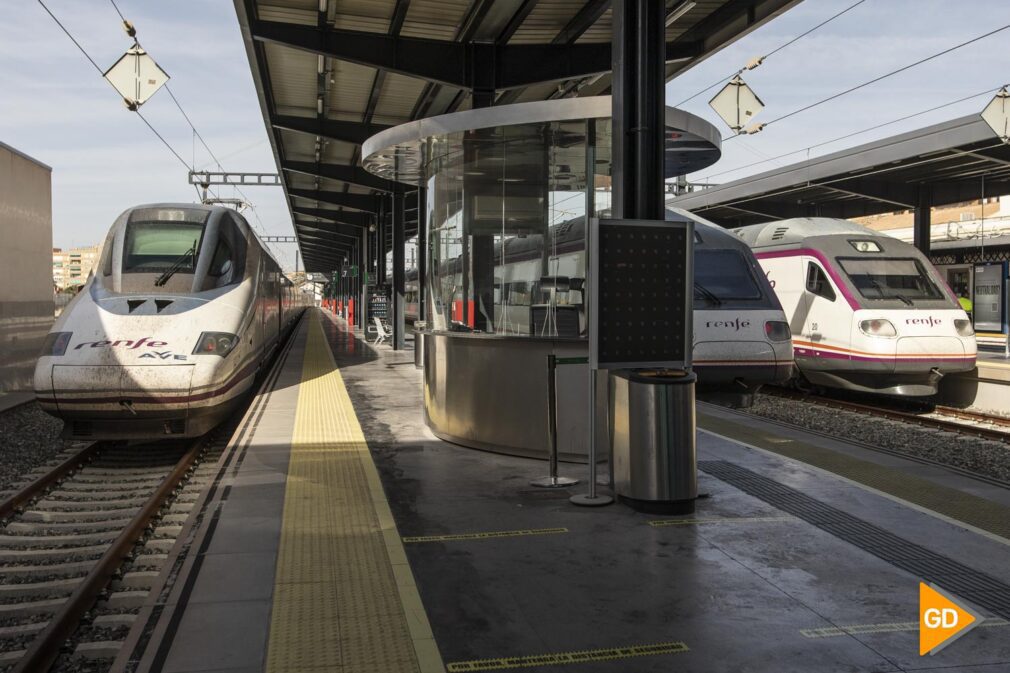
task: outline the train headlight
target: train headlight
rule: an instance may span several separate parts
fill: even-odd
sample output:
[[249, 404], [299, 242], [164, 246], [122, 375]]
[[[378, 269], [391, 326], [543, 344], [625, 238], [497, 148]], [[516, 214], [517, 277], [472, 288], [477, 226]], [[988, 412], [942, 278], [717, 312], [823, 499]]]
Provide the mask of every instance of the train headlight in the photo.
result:
[[970, 337], [976, 335], [970, 320], [964, 319], [955, 319], [954, 322], [957, 333], [963, 337]]
[[765, 332], [767, 337], [770, 341], [781, 342], [791, 340], [791, 331], [788, 323], [783, 321], [767, 321], [765, 324]]
[[859, 322], [859, 328], [861, 332], [869, 336], [878, 337], [895, 337], [897, 334], [895, 327], [891, 322], [885, 319], [872, 319]]
[[223, 357], [227, 356], [234, 348], [238, 343], [238, 337], [234, 334], [214, 332], [205, 332], [200, 335], [196, 346], [193, 351], [193, 354], [198, 354], [217, 355]]
[[40, 356], [64, 356], [72, 336], [72, 332], [52, 332], [47, 335], [41, 350]]

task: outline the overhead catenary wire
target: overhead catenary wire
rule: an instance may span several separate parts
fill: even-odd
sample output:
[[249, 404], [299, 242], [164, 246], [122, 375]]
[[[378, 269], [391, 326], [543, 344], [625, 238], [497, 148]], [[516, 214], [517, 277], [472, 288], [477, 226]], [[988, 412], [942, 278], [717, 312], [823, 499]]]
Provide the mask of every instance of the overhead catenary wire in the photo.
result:
[[[810, 34], [845, 14], [865, 2], [867, 0], [858, 0], [835, 14], [777, 47], [763, 56], [755, 60], [759, 63], [791, 45]], [[749, 68], [743, 67], [722, 78], [680, 102], [675, 107], [679, 107], [712, 89], [722, 83], [735, 77]]]
[[995, 87], [935, 106], [894, 119], [810, 145], [805, 147], [740, 166], [701, 177], [698, 181], [706, 181], [710, 179], [788, 157], [841, 141], [920, 116], [986, 95], [994, 93], [1003, 87]]
[[[103, 78], [105, 74], [102, 69], [67, 28], [46, 5], [42, 0], [36, 0], [40, 5], [67, 36]], [[169, 150], [188, 170], [193, 170], [190, 166], [172, 146], [139, 111], [136, 111], [138, 116], [144, 123]]]
[[[1010, 28], [1010, 23], [1002, 26], [940, 51], [862, 83], [851, 87], [827, 97], [806, 105], [769, 121], [758, 125], [758, 131], [772, 124], [789, 118], [886, 79], [928, 62], [986, 38], [1004, 31]], [[724, 139], [730, 140], [741, 135], [748, 135], [748, 132], [739, 132]]]

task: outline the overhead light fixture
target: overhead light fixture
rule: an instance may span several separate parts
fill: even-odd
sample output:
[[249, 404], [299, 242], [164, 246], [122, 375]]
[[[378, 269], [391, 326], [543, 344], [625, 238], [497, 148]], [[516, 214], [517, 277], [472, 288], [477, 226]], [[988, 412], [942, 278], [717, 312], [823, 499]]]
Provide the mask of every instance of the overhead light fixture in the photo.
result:
[[698, 3], [692, 0], [689, 0], [682, 3], [677, 7], [673, 9], [666, 19], [665, 26], [668, 27], [694, 8]]

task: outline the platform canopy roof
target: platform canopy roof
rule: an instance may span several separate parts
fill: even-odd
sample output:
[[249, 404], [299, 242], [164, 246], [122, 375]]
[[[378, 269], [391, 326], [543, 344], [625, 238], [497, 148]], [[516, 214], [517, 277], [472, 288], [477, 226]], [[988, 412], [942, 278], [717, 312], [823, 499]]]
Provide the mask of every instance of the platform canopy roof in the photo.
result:
[[[379, 195], [393, 188], [391, 183], [370, 174], [360, 167], [360, 145], [366, 138], [395, 124], [472, 107], [475, 96], [484, 105], [609, 93], [611, 21], [610, 0], [234, 0], [264, 117], [307, 270], [325, 272], [336, 269], [362, 227], [368, 225], [379, 209]], [[802, 0], [667, 0], [667, 78], [671, 78]], [[416, 210], [407, 209], [407, 236], [416, 231]]]
[[677, 197], [668, 202], [727, 227], [733, 227], [779, 219], [814, 216], [848, 218], [964, 202], [990, 196], [1010, 193], [1010, 147], [976, 114], [905, 133]]

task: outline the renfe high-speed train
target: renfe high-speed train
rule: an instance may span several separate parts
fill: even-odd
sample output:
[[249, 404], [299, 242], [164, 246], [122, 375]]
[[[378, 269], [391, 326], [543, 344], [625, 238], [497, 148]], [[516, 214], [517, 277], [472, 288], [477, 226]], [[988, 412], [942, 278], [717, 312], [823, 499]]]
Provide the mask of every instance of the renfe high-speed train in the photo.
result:
[[257, 373], [284, 332], [307, 305], [310, 297], [294, 287], [239, 213], [223, 207], [187, 204], [159, 204], [134, 207], [124, 212], [113, 224], [94, 275], [60, 316], [46, 340], [35, 371], [35, 394], [43, 409], [65, 421], [64, 436], [119, 439], [199, 436], [211, 429], [227, 415], [253, 384]]
[[[725, 230], [686, 211], [672, 208], [667, 217], [685, 217], [695, 222], [694, 348], [693, 361], [699, 388], [747, 396], [764, 384], [785, 382], [791, 377], [793, 366], [790, 332], [779, 301], [747, 246]], [[530, 305], [543, 301], [548, 293], [529, 278], [539, 278], [542, 263], [540, 238], [509, 238], [505, 245], [505, 265], [501, 264], [502, 252], [500, 243], [495, 247], [495, 321], [506, 325], [514, 332], [530, 334]], [[581, 217], [555, 225], [556, 245], [552, 245], [548, 266], [550, 276], [581, 281], [585, 226]], [[440, 274], [443, 284], [443, 297], [452, 297], [452, 320], [464, 323], [460, 303], [460, 259], [444, 261]], [[408, 319], [418, 319], [417, 274], [413, 269], [407, 273], [405, 288], [405, 314]], [[579, 310], [579, 331], [585, 330], [584, 296], [581, 291], [562, 292], [559, 302], [577, 305]], [[572, 290], [582, 283], [571, 282]]]
[[899, 396], [927, 396], [935, 394], [942, 375], [970, 370], [975, 366], [976, 344], [971, 322], [930, 262], [914, 246], [845, 220], [825, 218], [796, 218], [739, 228], [733, 231], [752, 248], [788, 315], [794, 338], [796, 366], [811, 385]]

